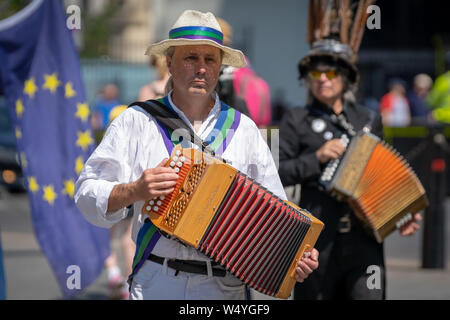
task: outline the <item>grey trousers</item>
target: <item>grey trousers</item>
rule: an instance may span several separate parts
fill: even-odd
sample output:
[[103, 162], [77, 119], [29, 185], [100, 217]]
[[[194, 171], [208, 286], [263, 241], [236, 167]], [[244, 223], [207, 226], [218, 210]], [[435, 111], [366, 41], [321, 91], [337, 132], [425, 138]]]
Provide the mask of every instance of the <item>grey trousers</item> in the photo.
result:
[[147, 260], [137, 274], [134, 276], [130, 291], [130, 300], [234, 300], [244, 300], [247, 298], [245, 285], [240, 280], [229, 273], [224, 277], [216, 277], [212, 275], [212, 269], [209, 275], [201, 275], [182, 272], [178, 272], [168, 267], [166, 260], [163, 265]]

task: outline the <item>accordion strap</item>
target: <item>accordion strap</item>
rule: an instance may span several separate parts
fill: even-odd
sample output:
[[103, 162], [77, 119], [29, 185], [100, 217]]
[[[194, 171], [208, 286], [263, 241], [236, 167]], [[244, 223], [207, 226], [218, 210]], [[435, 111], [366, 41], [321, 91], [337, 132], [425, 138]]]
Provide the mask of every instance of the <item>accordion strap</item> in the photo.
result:
[[134, 105], [139, 106], [152, 115], [155, 119], [168, 128], [175, 130], [180, 129], [184, 129], [188, 132], [189, 136], [183, 135], [182, 136], [195, 144], [200, 147], [202, 151], [208, 153], [214, 157], [215, 153], [208, 144], [204, 141], [193, 131], [191, 127], [186, 124], [178, 115], [163, 104], [156, 100], [148, 100], [146, 101], [140, 101], [134, 102], [128, 106], [130, 107]]

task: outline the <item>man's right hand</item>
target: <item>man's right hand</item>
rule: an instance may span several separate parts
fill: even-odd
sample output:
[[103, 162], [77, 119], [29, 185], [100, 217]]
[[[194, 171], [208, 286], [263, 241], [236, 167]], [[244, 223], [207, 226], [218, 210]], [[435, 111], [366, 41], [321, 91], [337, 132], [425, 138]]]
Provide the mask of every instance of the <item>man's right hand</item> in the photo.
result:
[[111, 192], [108, 201], [108, 205], [107, 212], [114, 212], [135, 202], [142, 200], [148, 200], [157, 197], [169, 194], [173, 192], [178, 178], [178, 175], [175, 170], [169, 167], [164, 167], [168, 160], [167, 158], [166, 158], [154, 168], [145, 170], [139, 179], [134, 182], [130, 183], [116, 185]]
[[150, 169], [146, 169], [138, 180], [134, 182], [135, 192], [138, 201], [141, 200], [146, 200], [165, 195], [169, 194], [174, 191], [175, 186], [178, 178], [178, 175], [175, 170], [169, 167], [164, 167], [168, 160], [167, 158], [166, 158], [154, 168]]
[[319, 148], [316, 152], [316, 156], [321, 163], [325, 163], [329, 161], [330, 160], [338, 159], [344, 152], [346, 148], [343, 144], [340, 139], [333, 139], [328, 141]]

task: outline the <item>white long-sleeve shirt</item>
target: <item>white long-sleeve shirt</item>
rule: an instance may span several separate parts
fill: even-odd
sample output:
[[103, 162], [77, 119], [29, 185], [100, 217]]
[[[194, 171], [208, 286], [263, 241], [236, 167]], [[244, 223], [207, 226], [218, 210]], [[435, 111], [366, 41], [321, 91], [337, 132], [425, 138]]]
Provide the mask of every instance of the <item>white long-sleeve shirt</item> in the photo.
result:
[[[148, 113], [138, 106], [134, 106], [122, 112], [109, 126], [101, 142], [86, 162], [84, 167], [75, 185], [75, 200], [76, 204], [87, 220], [97, 226], [109, 228], [127, 216], [127, 208], [107, 213], [108, 201], [111, 192], [115, 185], [133, 182], [140, 178], [144, 170], [155, 167], [165, 158], [170, 158], [155, 121]], [[250, 118], [242, 114], [239, 125], [233, 137], [222, 155], [235, 168], [253, 179], [281, 198], [285, 200], [286, 196], [282, 185], [271, 153], [258, 128]], [[208, 258], [193, 248], [187, 247], [176, 241], [161, 237], [151, 253], [170, 258], [201, 260]], [[200, 138], [205, 139], [214, 127], [217, 121], [220, 111], [220, 101], [216, 93], [215, 104], [208, 116], [196, 133]], [[135, 242], [139, 231], [146, 217], [142, 215], [141, 211], [144, 201], [138, 201], [134, 206], [132, 237]], [[169, 101], [172, 107], [186, 123], [191, 125], [184, 113], [173, 104], [169, 93]], [[198, 149], [196, 145], [191, 146]]]

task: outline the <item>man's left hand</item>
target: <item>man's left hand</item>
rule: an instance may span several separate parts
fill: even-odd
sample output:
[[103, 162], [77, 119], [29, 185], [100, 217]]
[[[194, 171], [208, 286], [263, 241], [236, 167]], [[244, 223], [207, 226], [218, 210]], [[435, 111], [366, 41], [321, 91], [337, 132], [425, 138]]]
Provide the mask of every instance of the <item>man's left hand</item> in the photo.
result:
[[420, 228], [419, 222], [422, 221], [422, 217], [421, 217], [420, 213], [415, 213], [412, 219], [407, 222], [402, 226], [399, 229], [401, 235], [404, 236], [409, 236], [414, 235], [416, 231]]
[[296, 269], [295, 278], [297, 282], [303, 282], [314, 270], [318, 268], [319, 264], [318, 260], [319, 254], [318, 250], [314, 248], [309, 252], [305, 253], [305, 254], [302, 259], [299, 260], [297, 264]]

